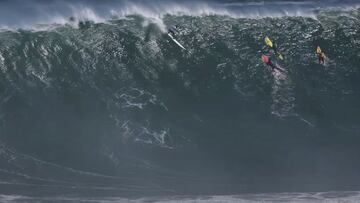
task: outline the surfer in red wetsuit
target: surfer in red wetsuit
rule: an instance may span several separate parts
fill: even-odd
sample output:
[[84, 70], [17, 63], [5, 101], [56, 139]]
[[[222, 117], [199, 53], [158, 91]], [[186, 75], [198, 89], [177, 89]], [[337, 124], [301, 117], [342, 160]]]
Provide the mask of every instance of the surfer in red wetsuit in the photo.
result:
[[276, 67], [271, 61], [270, 57], [266, 55], [262, 55], [262, 57], [261, 57], [263, 62], [267, 65], [271, 67], [272, 69], [272, 70], [276, 68]]
[[270, 57], [266, 55], [262, 55], [262, 57], [261, 57], [263, 62], [270, 67], [271, 67], [271, 70], [274, 71], [276, 69], [280, 71], [284, 71], [284, 70], [278, 67], [273, 63], [271, 61]]

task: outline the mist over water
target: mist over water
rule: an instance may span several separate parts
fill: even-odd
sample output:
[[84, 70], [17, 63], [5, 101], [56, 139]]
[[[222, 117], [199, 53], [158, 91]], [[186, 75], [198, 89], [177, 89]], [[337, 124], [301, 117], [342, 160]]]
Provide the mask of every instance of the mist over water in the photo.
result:
[[[26, 202], [131, 201], [226, 201], [230, 202], [263, 201], [335, 201], [342, 198], [356, 202], [359, 193], [346, 191], [359, 191], [360, 119], [360, 69], [360, 25], [359, 2], [351, 1], [150, 1], [0, 1], [0, 201]], [[264, 43], [265, 36], [270, 36], [286, 59], [281, 62]], [[284, 71], [271, 71], [261, 62], [261, 54], [268, 54]], [[171, 25], [179, 25], [179, 34], [175, 37], [187, 50], [182, 50], [165, 33]], [[318, 64], [315, 49], [319, 44], [327, 56], [325, 65]]]
[[0, 26], [4, 28], [26, 28], [30, 29], [37, 25], [62, 24], [69, 23], [70, 16], [74, 20], [79, 21], [90, 20], [97, 23], [112, 19], [116, 19], [134, 14], [144, 16], [151, 20], [160, 20], [165, 14], [186, 15], [226, 15], [238, 18], [256, 18], [271, 17], [294, 16], [315, 16], [314, 10], [323, 9], [338, 8], [349, 9], [358, 7], [360, 2], [356, 1], [339, 1], [335, 0], [331, 1], [164, 1], [160, 0], [156, 1], [99, 1], [95, 0], [85, 1], [52, 0], [50, 1], [33, 0], [27, 1], [15, 0], [13, 1], [1, 1], [0, 4]]

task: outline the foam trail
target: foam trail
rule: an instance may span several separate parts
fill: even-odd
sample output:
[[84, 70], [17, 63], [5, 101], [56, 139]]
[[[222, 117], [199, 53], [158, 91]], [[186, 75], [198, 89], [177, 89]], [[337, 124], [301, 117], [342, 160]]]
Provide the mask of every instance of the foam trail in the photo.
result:
[[273, 102], [271, 106], [271, 113], [281, 118], [292, 115], [294, 113], [293, 111], [295, 98], [293, 95], [293, 91], [290, 78], [288, 77], [286, 73], [283, 73], [275, 69], [274, 74], [274, 81], [272, 89], [272, 94], [271, 92]]

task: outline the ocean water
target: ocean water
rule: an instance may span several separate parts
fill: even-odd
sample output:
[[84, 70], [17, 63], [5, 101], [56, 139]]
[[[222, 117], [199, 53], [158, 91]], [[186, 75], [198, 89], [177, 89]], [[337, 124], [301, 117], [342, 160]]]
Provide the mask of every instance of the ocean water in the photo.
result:
[[[179, 1], [25, 1], [0, 1], [0, 201], [5, 202], [253, 202], [359, 202], [360, 174], [360, 1]], [[284, 71], [271, 71], [261, 62], [261, 54], [268, 54]], [[271, 37], [284, 57], [284, 61], [279, 60], [263, 41], [266, 36]], [[179, 32], [175, 37], [187, 50], [182, 50], [165, 33], [171, 25], [179, 25]], [[315, 49], [320, 44], [327, 57], [325, 65], [318, 64]]]

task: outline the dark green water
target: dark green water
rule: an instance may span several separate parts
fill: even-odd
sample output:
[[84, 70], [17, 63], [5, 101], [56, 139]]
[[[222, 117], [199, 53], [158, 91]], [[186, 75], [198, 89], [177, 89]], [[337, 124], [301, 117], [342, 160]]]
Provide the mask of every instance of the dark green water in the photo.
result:
[[[78, 26], [58, 25], [43, 31], [22, 29], [0, 31], [0, 194], [46, 196], [58, 195], [111, 196], [133, 196], [191, 194], [235, 194], [245, 192], [273, 192], [359, 190], [360, 148], [360, 19], [359, 10], [339, 11], [317, 11], [316, 18], [292, 17], [248, 19], [217, 15], [203, 16], [187, 16], [165, 15], [162, 22], [166, 25], [180, 24], [179, 40], [189, 51], [183, 51], [162, 32], [158, 25], [136, 15], [103, 23], [84, 22]], [[270, 72], [260, 59], [262, 53], [273, 54], [263, 43], [266, 36], [272, 37], [286, 58], [280, 64], [286, 72]], [[325, 65], [318, 65], [315, 53], [316, 45], [321, 46], [328, 57]]]

